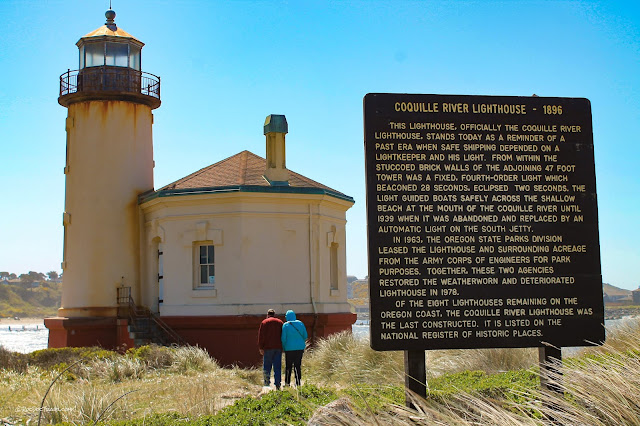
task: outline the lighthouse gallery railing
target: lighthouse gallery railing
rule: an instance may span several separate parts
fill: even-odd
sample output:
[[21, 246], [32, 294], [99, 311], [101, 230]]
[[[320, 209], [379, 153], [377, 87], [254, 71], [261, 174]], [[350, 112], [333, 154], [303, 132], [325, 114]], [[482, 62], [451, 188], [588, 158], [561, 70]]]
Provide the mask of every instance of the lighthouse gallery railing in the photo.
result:
[[110, 66], [99, 66], [95, 67], [88, 67], [81, 70], [70, 70], [60, 76], [60, 96], [81, 92], [123, 92], [138, 93], [160, 99], [160, 77], [152, 74], [129, 68]]

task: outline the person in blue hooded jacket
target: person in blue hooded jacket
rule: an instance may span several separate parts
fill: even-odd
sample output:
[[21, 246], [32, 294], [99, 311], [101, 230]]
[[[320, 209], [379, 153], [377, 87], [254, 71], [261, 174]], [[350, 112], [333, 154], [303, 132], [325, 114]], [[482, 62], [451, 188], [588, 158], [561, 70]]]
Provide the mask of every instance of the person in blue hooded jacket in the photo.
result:
[[294, 370], [294, 374], [296, 386], [300, 386], [301, 382], [301, 363], [304, 350], [306, 346], [306, 341], [308, 337], [306, 327], [301, 321], [296, 319], [295, 311], [287, 310], [285, 317], [287, 321], [283, 325], [281, 337], [282, 346], [285, 353], [285, 386], [289, 386], [290, 382], [292, 369]]

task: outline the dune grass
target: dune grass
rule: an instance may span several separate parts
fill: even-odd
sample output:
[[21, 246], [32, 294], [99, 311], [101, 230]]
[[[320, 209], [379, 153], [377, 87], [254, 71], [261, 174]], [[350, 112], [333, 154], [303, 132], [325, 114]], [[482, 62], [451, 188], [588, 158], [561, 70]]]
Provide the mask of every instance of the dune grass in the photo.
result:
[[[546, 425], [550, 424], [573, 425], [640, 425], [640, 323], [635, 321], [608, 331], [608, 341], [603, 346], [584, 349], [571, 358], [566, 358], [561, 365], [553, 365], [561, 374], [543, 371], [544, 377], [562, 391], [554, 392], [539, 388], [538, 369], [534, 367], [489, 375], [482, 371], [468, 371], [443, 375], [429, 380], [427, 399], [413, 397], [414, 410], [389, 400], [384, 411], [373, 414], [355, 405], [340, 410], [318, 413], [316, 424], [342, 424], [365, 425], [374, 424], [397, 425]], [[484, 359], [474, 360], [475, 365], [487, 371], [497, 371], [514, 361], [518, 366], [518, 351], [502, 350], [480, 351]], [[467, 365], [468, 360], [462, 359], [460, 364], [451, 367], [456, 370]], [[473, 356], [474, 351], [469, 351], [461, 357]], [[503, 351], [506, 359], [501, 359], [498, 354]], [[528, 364], [533, 357], [529, 357], [522, 365]], [[489, 360], [500, 361], [492, 366]]]
[[147, 346], [131, 350], [124, 355], [95, 348], [68, 348], [38, 351], [31, 354], [16, 354], [0, 349], [0, 360], [8, 360], [10, 364], [2, 364], [0, 371], [0, 402], [0, 418], [26, 419], [37, 420], [41, 400], [48, 386], [59, 373], [74, 362], [81, 361], [55, 383], [45, 402], [43, 414], [46, 421], [53, 423], [64, 421], [82, 424], [96, 420], [101, 413], [111, 405], [101, 419], [128, 419], [148, 416], [158, 412], [175, 413], [191, 417], [213, 414], [237, 399], [250, 395], [257, 395], [261, 388], [261, 372], [249, 369], [223, 369], [202, 349], [195, 347], [168, 348], [155, 346]]
[[[376, 384], [383, 383], [400, 386], [404, 384], [404, 356], [402, 351], [379, 352], [372, 350], [365, 339], [359, 339], [347, 332], [342, 332], [321, 340], [309, 354], [305, 354], [305, 376], [317, 384], [345, 386], [367, 383]], [[489, 374], [529, 368], [538, 364], [537, 348], [499, 348], [497, 349], [440, 350], [426, 351], [426, 365], [428, 377], [437, 377], [443, 374], [467, 371], [482, 371]]]
[[147, 346], [130, 350], [124, 355], [96, 348], [69, 348], [39, 351], [29, 354], [17, 354], [0, 349], [0, 418], [15, 424], [36, 423], [42, 398], [56, 376], [67, 367], [77, 362], [53, 384], [44, 405], [43, 420], [52, 424], [90, 424], [97, 422], [114, 425], [233, 424], [365, 424], [508, 425], [576, 424], [605, 425], [639, 424], [640, 412], [640, 325], [636, 322], [609, 332], [607, 345], [581, 350], [557, 367], [564, 375], [547, 377], [564, 389], [564, 395], [540, 390], [536, 349], [501, 349], [427, 352], [428, 399], [415, 398], [412, 410], [404, 406], [404, 370], [402, 352], [373, 352], [365, 341], [346, 333], [331, 336], [306, 353], [303, 362], [303, 387], [279, 392], [263, 392], [261, 371], [257, 369], [222, 368], [202, 349], [195, 347], [173, 348]]

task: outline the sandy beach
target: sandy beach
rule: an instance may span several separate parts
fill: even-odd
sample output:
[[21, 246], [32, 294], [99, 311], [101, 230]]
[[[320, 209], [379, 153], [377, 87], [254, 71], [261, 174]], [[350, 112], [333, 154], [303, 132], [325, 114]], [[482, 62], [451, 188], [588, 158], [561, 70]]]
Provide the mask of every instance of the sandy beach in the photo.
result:
[[44, 325], [44, 319], [36, 317], [26, 317], [17, 319], [11, 318], [0, 318], [0, 326], [4, 326], [6, 325], [10, 326], [15, 325], [20, 325], [33, 324]]

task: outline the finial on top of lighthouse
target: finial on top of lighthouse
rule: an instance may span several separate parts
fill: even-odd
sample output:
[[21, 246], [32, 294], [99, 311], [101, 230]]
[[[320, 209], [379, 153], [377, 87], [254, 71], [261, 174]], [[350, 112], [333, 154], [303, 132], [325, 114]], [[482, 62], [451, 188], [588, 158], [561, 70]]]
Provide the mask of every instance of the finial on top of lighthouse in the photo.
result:
[[115, 31], [117, 30], [117, 26], [115, 23], [115, 19], [116, 15], [115, 11], [111, 9], [111, 6], [110, 9], [105, 12], [105, 16], [107, 20], [105, 24], [110, 30]]

